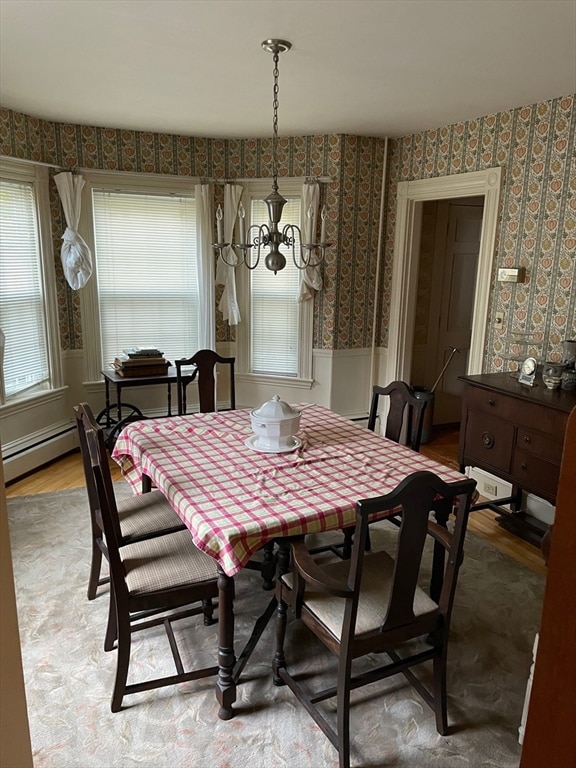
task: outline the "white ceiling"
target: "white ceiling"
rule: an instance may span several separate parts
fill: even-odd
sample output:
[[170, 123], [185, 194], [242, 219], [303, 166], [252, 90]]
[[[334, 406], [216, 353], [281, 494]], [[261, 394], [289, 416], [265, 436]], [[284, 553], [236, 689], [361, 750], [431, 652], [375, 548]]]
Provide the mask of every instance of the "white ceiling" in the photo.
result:
[[280, 58], [279, 135], [346, 133], [375, 136], [401, 136], [576, 92], [576, 0], [0, 0], [0, 102], [2, 106], [50, 120], [196, 136], [239, 138], [272, 135], [272, 55], [261, 50], [260, 43], [270, 37], [289, 39], [294, 47]]

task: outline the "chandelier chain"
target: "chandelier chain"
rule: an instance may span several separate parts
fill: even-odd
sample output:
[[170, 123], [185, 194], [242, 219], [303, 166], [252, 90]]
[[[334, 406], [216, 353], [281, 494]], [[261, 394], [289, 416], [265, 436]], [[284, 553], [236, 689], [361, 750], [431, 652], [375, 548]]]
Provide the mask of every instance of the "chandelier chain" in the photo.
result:
[[279, 54], [276, 50], [273, 55], [274, 66], [273, 73], [274, 82], [273, 89], [273, 159], [273, 189], [276, 193], [278, 190], [277, 177], [277, 157], [278, 135], [278, 116], [279, 98], [278, 100], [279, 87], [278, 83], [279, 77], [279, 70], [278, 66], [279, 58]]

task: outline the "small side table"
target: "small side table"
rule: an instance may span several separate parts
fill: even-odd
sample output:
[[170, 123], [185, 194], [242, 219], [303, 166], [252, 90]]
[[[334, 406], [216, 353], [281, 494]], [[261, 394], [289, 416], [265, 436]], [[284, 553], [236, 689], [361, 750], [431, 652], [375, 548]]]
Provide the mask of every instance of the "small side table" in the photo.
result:
[[[121, 392], [123, 388], [152, 385], [167, 384], [167, 415], [171, 416], [171, 384], [177, 382], [176, 367], [170, 366], [166, 374], [145, 376], [121, 376], [111, 369], [101, 371], [105, 381], [105, 396], [107, 420], [106, 427], [112, 426], [113, 422], [111, 415], [111, 411], [115, 406], [117, 409], [117, 418], [113, 421], [122, 421], [122, 411]], [[111, 405], [110, 400], [110, 384], [116, 385], [116, 394], [117, 398], [116, 403]]]
[[[166, 374], [143, 376], [122, 376], [111, 369], [105, 369], [101, 371], [105, 382], [105, 408], [98, 416], [97, 420], [105, 429], [112, 444], [115, 442], [115, 427], [123, 421], [140, 418], [145, 418], [141, 410], [135, 405], [122, 402], [121, 393], [123, 388], [147, 386], [163, 384], [167, 384], [167, 416], [172, 416], [172, 398], [171, 385], [177, 382], [177, 372], [175, 366], [170, 366]], [[110, 385], [114, 385], [116, 389], [116, 403], [110, 403]], [[193, 380], [197, 374], [195, 370], [186, 379]]]

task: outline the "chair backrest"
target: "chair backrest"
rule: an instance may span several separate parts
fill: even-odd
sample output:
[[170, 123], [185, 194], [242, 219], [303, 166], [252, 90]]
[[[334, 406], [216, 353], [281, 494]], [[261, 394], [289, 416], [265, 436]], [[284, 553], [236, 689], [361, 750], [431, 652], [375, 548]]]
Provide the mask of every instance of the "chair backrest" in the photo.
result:
[[103, 529], [106, 540], [111, 579], [117, 600], [119, 596], [118, 590], [123, 589], [128, 593], [123, 576], [124, 572], [119, 552], [122, 537], [118, 512], [108, 460], [103, 429], [98, 428], [86, 428], [85, 437], [90, 459], [90, 469], [92, 476], [92, 482], [96, 491]]
[[[102, 446], [102, 453], [99, 457], [101, 467], [99, 471], [112, 490], [112, 479], [106, 451], [104, 431], [97, 423], [89, 405], [85, 402], [73, 407], [76, 418], [81, 452], [91, 515], [92, 525], [97, 527], [100, 531], [105, 532], [104, 523], [102, 519], [101, 496], [97, 487], [93, 463], [94, 459], [91, 454], [87, 438], [88, 432], [92, 431], [98, 434], [98, 444]], [[119, 542], [122, 538], [118, 520], [116, 533]]]
[[[414, 612], [414, 597], [419, 577], [426, 538], [428, 533], [447, 550], [446, 568], [440, 594], [438, 611], [448, 623], [450, 615], [462, 553], [472, 495], [476, 486], [476, 481], [472, 479], [446, 483], [431, 471], [420, 471], [407, 476], [394, 491], [383, 496], [360, 500], [357, 504], [357, 521], [354, 536], [348, 585], [358, 599], [369, 523], [372, 516], [401, 507], [401, 521], [397, 544], [393, 577], [387, 605], [382, 605], [381, 632], [404, 628], [416, 620]], [[453, 504], [457, 496], [459, 499], [453, 533], [429, 520], [429, 513], [433, 509], [435, 500], [442, 499], [443, 503]]]
[[[388, 396], [390, 401], [385, 431], [385, 436], [395, 442], [410, 446], [414, 451], [419, 451], [421, 442], [424, 413], [427, 403], [426, 399], [420, 399], [416, 397], [411, 387], [402, 381], [395, 381], [384, 388], [374, 384], [368, 424], [368, 429], [374, 431], [378, 412], [379, 396]], [[405, 429], [402, 428], [406, 420]]]
[[93, 527], [95, 524], [99, 530], [103, 531], [98, 500], [98, 496], [93, 474], [89, 450], [86, 437], [86, 431], [89, 429], [100, 429], [90, 407], [87, 403], [81, 403], [73, 408], [75, 414], [84, 473]]
[[[224, 364], [229, 366], [230, 372], [229, 392], [230, 396], [230, 408], [235, 410], [235, 378], [234, 371], [235, 357], [223, 357], [209, 349], [198, 350], [191, 358], [175, 360], [177, 375], [178, 414], [183, 415], [187, 413], [186, 394], [187, 385], [197, 377], [198, 381], [199, 411], [203, 413], [216, 411], [216, 398], [215, 391], [216, 387], [215, 368], [217, 364]], [[195, 365], [196, 371], [191, 374], [183, 373], [182, 368]]]

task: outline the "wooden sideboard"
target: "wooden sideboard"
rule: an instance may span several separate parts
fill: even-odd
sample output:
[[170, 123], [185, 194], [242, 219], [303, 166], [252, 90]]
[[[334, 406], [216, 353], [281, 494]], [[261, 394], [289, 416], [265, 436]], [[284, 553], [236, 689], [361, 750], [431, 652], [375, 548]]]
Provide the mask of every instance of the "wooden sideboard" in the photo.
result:
[[576, 405], [576, 391], [548, 390], [538, 375], [535, 387], [524, 386], [508, 373], [494, 373], [459, 377], [464, 383], [459, 452], [459, 463], [462, 470], [466, 466], [477, 467], [512, 484], [512, 495], [475, 505], [475, 509], [488, 507], [499, 514], [498, 523], [534, 544], [539, 544], [548, 526], [522, 510], [522, 492], [533, 494], [555, 505], [564, 439], [569, 413]]

